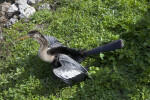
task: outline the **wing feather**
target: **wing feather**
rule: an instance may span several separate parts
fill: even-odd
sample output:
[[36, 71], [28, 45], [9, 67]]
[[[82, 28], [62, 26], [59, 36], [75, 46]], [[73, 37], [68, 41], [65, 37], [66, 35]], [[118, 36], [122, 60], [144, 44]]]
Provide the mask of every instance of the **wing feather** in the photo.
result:
[[49, 43], [51, 48], [58, 47], [58, 46], [62, 46], [62, 43], [56, 38], [52, 36], [48, 36], [44, 35], [45, 39], [46, 38]]
[[68, 84], [71, 84], [71, 80], [78, 80], [76, 81], [83, 80], [85, 78], [83, 77], [82, 78], [81, 80], [81, 77], [80, 76], [87, 76], [88, 72], [88, 71], [77, 62], [68, 56], [64, 54], [60, 54], [59, 57], [59, 62], [61, 63], [61, 67], [60, 67], [53, 69], [54, 74]]

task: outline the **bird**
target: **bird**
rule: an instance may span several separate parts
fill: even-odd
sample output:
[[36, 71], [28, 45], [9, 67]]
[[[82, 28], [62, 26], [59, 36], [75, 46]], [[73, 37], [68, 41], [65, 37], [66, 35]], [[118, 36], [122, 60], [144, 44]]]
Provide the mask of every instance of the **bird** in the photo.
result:
[[72, 48], [65, 46], [56, 38], [52, 36], [47, 36], [42, 34], [40, 31], [36, 30], [31, 30], [33, 31], [29, 31], [27, 35], [16, 40], [24, 40], [22, 39], [32, 38], [37, 41], [40, 45], [38, 52], [39, 57], [43, 60], [43, 61], [48, 62], [53, 66], [53, 72], [56, 76], [69, 85], [73, 85], [72, 84], [73, 81], [78, 82], [85, 80], [87, 77], [88, 79], [89, 74], [88, 70], [80, 64], [82, 62], [88, 57], [92, 55], [98, 54], [102, 52], [112, 51], [117, 49], [121, 49], [124, 45], [123, 41], [122, 39], [116, 40], [104, 45], [97, 47], [93, 49], [88, 50], [84, 49], [83, 50]]

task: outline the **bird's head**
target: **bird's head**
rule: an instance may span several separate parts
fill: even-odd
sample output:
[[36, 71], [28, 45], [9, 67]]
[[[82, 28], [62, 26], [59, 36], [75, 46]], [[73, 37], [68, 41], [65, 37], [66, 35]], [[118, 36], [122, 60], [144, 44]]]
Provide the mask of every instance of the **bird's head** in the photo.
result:
[[21, 40], [29, 38], [33, 38], [42, 45], [48, 45], [48, 41], [45, 39], [44, 35], [37, 30], [31, 30], [33, 31], [29, 31], [27, 35], [16, 40]]
[[37, 30], [31, 30], [33, 31], [29, 31], [27, 35], [16, 40], [21, 40], [29, 38], [33, 38], [37, 40], [44, 38], [44, 36]]

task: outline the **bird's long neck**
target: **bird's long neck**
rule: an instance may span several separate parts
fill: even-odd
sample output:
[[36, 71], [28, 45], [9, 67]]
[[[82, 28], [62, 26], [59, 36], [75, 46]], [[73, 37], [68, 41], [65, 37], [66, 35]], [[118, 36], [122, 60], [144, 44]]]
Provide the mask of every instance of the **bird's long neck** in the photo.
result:
[[45, 38], [44, 36], [40, 38], [35, 38], [35, 39], [40, 45], [40, 50], [43, 50], [49, 47], [49, 43], [48, 42]]
[[43, 61], [50, 62], [50, 63], [53, 62], [54, 58], [54, 55], [47, 54], [47, 49], [48, 51], [50, 44], [49, 46], [49, 42], [45, 39], [44, 35], [42, 38], [36, 38], [36, 40], [40, 45], [40, 47], [38, 53], [39, 56]]

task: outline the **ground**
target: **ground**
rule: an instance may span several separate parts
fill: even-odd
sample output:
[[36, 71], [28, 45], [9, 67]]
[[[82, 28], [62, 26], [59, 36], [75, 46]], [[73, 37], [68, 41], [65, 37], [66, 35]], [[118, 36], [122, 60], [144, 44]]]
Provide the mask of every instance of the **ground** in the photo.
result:
[[[47, 100], [66, 100], [70, 99], [81, 100], [150, 100], [150, 30], [150, 4], [149, 0], [58, 0], [60, 3], [55, 10], [51, 11], [45, 10], [36, 12], [30, 19], [26, 24], [23, 19], [21, 20], [9, 28], [3, 30], [3, 34], [5, 39], [0, 41], [4, 44], [1, 44], [0, 53], [0, 99], [3, 100]], [[119, 39], [123, 39], [125, 46], [120, 50], [102, 53], [88, 58], [81, 65], [90, 67], [89, 72], [92, 79], [76, 84], [72, 86], [68, 86], [59, 79], [55, 78], [52, 72], [51, 65], [40, 60], [37, 54], [38, 49], [39, 45], [36, 41], [29, 39], [22, 41], [15, 41], [20, 37], [26, 35], [28, 31], [34, 29], [38, 29], [42, 33], [46, 35], [51, 35], [59, 39], [63, 44], [73, 48], [84, 49], [82, 48], [90, 49], [102, 45], [111, 41]]]

